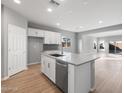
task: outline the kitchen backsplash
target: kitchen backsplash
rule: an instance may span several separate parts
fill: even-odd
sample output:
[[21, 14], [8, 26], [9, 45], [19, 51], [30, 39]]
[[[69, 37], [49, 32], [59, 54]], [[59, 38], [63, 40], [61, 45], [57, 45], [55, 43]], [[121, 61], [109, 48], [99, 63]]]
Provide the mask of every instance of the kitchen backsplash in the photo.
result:
[[43, 44], [43, 51], [54, 50], [59, 50], [60, 48], [58, 47], [61, 47], [57, 44]]

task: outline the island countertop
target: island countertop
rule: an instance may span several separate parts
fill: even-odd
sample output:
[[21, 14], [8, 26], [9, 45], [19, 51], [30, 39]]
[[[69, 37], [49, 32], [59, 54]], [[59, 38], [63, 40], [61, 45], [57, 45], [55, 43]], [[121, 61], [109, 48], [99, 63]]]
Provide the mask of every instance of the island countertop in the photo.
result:
[[65, 52], [64, 50], [63, 55], [64, 56], [56, 57], [49, 55], [52, 54], [61, 54], [61, 51], [45, 51], [40, 54], [43, 55], [53, 58], [57, 60], [62, 60], [60, 61], [67, 62], [69, 64], [71, 64], [77, 66], [90, 62], [99, 58], [99, 56], [98, 55], [94, 53], [90, 54], [81, 54], [77, 53]]

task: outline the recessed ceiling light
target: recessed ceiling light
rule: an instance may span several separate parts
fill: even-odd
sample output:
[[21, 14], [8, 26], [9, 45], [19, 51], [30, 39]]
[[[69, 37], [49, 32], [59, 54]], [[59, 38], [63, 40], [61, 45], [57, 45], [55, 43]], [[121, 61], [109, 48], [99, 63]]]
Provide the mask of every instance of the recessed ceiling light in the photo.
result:
[[89, 3], [87, 2], [83, 2], [83, 5], [87, 5]]
[[67, 12], [70, 14], [72, 14], [72, 11]]
[[47, 8], [48, 13], [49, 12], [50, 12], [54, 11], [50, 8]]
[[99, 24], [102, 24], [104, 22], [101, 20], [100, 19]]
[[21, 4], [21, 1], [19, 0], [14, 0], [15, 3], [20, 4]]
[[60, 23], [56, 23], [57, 26], [60, 26]]
[[83, 26], [79, 26], [79, 28], [83, 28]]
[[65, 0], [61, 0], [59, 1], [63, 1]]

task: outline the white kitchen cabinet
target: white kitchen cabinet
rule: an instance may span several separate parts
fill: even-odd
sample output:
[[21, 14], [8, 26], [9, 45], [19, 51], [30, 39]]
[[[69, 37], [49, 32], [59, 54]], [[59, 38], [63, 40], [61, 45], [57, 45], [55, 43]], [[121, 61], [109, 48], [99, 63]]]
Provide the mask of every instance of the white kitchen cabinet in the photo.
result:
[[56, 32], [45, 31], [45, 44], [61, 44], [61, 34]]
[[61, 34], [60, 33], [56, 33], [56, 42], [57, 44], [61, 44], [62, 40], [61, 42], [62, 38], [61, 40]]
[[50, 59], [50, 70], [49, 68], [50, 74], [50, 78], [55, 84], [55, 78], [56, 72], [55, 67], [56, 69], [56, 60], [51, 58]]
[[43, 73], [47, 76], [49, 77], [50, 76], [49, 73], [49, 61], [47, 61], [47, 57], [45, 56], [40, 57], [42, 58], [41, 62], [42, 68], [41, 70], [42, 72]]
[[85, 63], [87, 64], [81, 64], [83, 65], [76, 66], [69, 64], [68, 67], [68, 93], [89, 93], [89, 92], [91, 88], [91, 64], [89, 63]]
[[29, 28], [28, 31], [28, 36], [39, 37], [44, 37], [44, 43], [47, 44], [61, 44], [61, 34], [56, 32], [54, 32], [43, 30], [33, 28]]
[[44, 31], [39, 29], [29, 28], [28, 31], [28, 36], [40, 37], [44, 37]]
[[51, 37], [52, 33], [53, 32], [45, 31], [45, 39], [44, 43], [47, 44], [52, 44], [52, 38], [51, 40], [52, 35]]
[[56, 70], [55, 72], [56, 64], [56, 60], [52, 58], [45, 56], [42, 55], [41, 65], [43, 66], [41, 66], [42, 70], [41, 68], [42, 73], [44, 73], [49, 79], [55, 83], [55, 74]]
[[41, 70], [45, 75], [46, 72], [46, 68], [45, 70], [46, 64], [45, 63], [45, 59], [43, 55], [41, 55]]

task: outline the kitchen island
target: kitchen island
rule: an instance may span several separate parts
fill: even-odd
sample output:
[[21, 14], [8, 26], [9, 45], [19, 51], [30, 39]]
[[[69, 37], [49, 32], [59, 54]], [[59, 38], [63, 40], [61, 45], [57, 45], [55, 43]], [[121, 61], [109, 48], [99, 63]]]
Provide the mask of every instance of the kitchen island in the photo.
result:
[[[94, 64], [96, 59], [97, 59], [100, 57], [96, 54], [79, 54], [67, 52], [63, 52], [62, 56], [61, 53], [61, 51], [47, 51], [42, 53], [41, 62], [42, 68], [41, 70], [43, 74], [44, 74], [54, 83], [65, 93], [87, 93], [95, 89], [95, 64]], [[65, 74], [66, 70], [64, 72], [63, 68], [59, 67], [58, 66], [60, 65], [56, 65], [60, 62], [65, 65], [67, 65], [67, 74], [66, 72]], [[51, 54], [60, 54], [60, 56], [54, 56]], [[60, 70], [61, 68], [62, 70]], [[63, 70], [63, 72], [61, 71]]]

